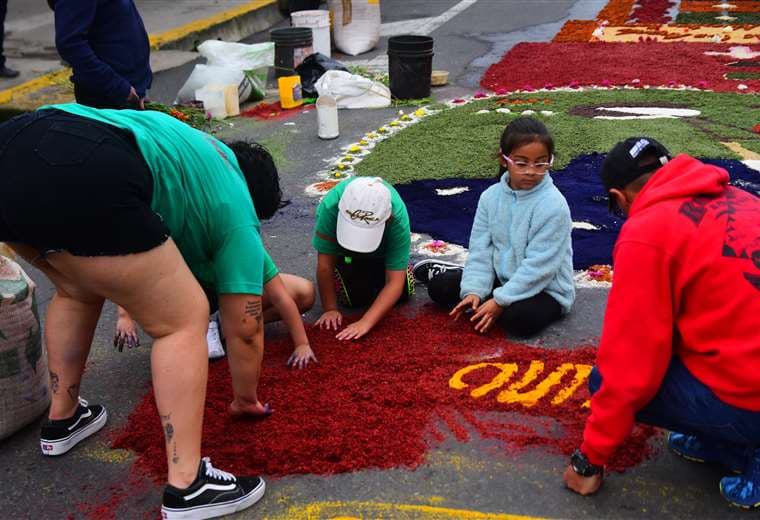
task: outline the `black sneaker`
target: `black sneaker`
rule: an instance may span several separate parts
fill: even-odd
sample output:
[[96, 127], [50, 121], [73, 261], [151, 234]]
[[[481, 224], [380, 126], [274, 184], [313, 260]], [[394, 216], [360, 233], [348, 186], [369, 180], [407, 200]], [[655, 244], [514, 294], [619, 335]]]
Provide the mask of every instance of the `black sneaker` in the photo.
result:
[[4, 67], [0, 68], [0, 78], [15, 78], [19, 76], [19, 71], [14, 70], [7, 67]]
[[100, 405], [89, 406], [87, 402], [80, 397], [78, 407], [74, 415], [69, 419], [50, 421], [46, 421], [41, 428], [40, 444], [43, 455], [52, 456], [62, 455], [71, 449], [83, 440], [100, 430], [105, 424], [107, 420], [107, 413], [105, 408]]
[[463, 266], [454, 263], [432, 259], [428, 259], [417, 262], [413, 267], [412, 270], [414, 278], [417, 282], [424, 284], [429, 283], [432, 278], [444, 272], [456, 270], [464, 270]]
[[234, 513], [250, 507], [263, 497], [266, 486], [264, 480], [259, 477], [239, 477], [212, 467], [209, 457], [201, 459], [197, 476], [194, 482], [187, 489], [179, 489], [171, 485], [167, 485], [164, 492], [161, 513], [164, 520], [180, 519], [202, 519], [213, 518]]

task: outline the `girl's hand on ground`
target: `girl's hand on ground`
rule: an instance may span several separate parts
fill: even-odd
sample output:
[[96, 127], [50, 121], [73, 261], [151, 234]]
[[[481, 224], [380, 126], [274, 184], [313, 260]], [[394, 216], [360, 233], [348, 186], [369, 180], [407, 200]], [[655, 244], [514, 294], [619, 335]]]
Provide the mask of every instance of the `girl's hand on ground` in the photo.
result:
[[115, 334], [113, 343], [115, 348], [118, 348], [119, 352], [122, 352], [125, 346], [130, 349], [140, 346], [140, 343], [136, 328], [135, 322], [129, 318], [119, 317], [117, 321]]
[[476, 312], [470, 319], [471, 322], [475, 322], [475, 331], [485, 334], [492, 327], [504, 310], [494, 299], [490, 299], [478, 307]]
[[347, 340], [353, 340], [358, 339], [367, 334], [372, 328], [362, 320], [356, 322], [349, 325], [335, 336], [340, 341]]
[[316, 363], [318, 362], [313, 351], [309, 344], [297, 346], [287, 362], [287, 367], [303, 369], [307, 367], [310, 361]]
[[464, 297], [460, 303], [451, 311], [449, 315], [454, 317], [455, 321], [459, 319], [463, 313], [470, 309], [474, 312], [480, 304], [480, 298], [475, 295], [471, 294]]
[[342, 324], [342, 314], [337, 310], [332, 310], [323, 313], [321, 317], [315, 322], [314, 327], [318, 327], [322, 329], [338, 331]]

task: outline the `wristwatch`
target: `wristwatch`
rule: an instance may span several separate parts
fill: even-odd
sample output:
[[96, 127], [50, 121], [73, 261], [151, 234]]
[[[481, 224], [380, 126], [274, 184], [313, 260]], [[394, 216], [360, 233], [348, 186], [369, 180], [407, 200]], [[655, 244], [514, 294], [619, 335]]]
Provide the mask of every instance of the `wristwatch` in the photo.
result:
[[577, 448], [571, 457], [571, 466], [576, 473], [584, 477], [589, 477], [603, 474], [604, 468], [603, 466], [592, 464], [582, 452]]

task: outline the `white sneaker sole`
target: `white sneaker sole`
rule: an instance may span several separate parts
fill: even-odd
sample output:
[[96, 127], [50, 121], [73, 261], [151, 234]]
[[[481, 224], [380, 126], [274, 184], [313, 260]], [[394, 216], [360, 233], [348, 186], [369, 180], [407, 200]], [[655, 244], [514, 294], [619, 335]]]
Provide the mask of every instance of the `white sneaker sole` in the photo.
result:
[[260, 484], [246, 495], [234, 501], [217, 504], [212, 504], [185, 509], [173, 509], [162, 506], [161, 511], [161, 517], [165, 520], [200, 520], [219, 517], [231, 514], [245, 509], [252, 506], [262, 498], [265, 492], [266, 486], [265, 481], [261, 479]]
[[56, 456], [64, 454], [73, 448], [81, 441], [99, 431], [107, 423], [107, 413], [104, 407], [100, 414], [89, 424], [85, 427], [73, 433], [69, 436], [63, 439], [53, 440], [40, 439], [40, 445], [43, 455], [50, 456]]

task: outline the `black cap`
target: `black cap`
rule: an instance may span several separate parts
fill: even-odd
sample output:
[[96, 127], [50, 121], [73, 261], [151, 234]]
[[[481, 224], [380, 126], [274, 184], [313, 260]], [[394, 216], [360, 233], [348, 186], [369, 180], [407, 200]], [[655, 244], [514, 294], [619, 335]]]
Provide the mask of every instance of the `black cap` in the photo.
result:
[[[601, 170], [601, 180], [607, 193], [611, 189], [622, 189], [640, 176], [656, 170], [669, 161], [671, 157], [669, 151], [660, 143], [654, 139], [647, 137], [633, 137], [617, 143], [607, 155]], [[645, 151], [653, 151], [659, 160], [641, 166], [639, 158]], [[613, 197], [609, 196], [609, 207], [612, 212], [616, 207]]]

